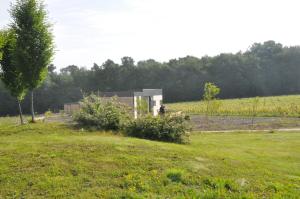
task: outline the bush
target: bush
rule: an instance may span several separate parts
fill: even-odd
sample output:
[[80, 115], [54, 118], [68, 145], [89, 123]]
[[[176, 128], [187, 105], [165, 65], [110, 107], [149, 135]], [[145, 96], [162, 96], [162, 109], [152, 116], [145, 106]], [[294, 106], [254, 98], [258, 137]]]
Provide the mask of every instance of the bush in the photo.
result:
[[173, 182], [182, 182], [183, 180], [184, 171], [180, 169], [172, 169], [168, 171], [167, 174], [167, 178], [168, 178]]
[[184, 143], [188, 141], [188, 130], [190, 130], [187, 118], [183, 115], [167, 115], [160, 117], [155, 117], [150, 115], [146, 115], [148, 116], [141, 117], [137, 119], [130, 122], [125, 129], [125, 133], [129, 136], [153, 140], [165, 141], [169, 142]]
[[80, 103], [80, 108], [79, 112], [74, 115], [74, 120], [81, 126], [82, 126], [99, 130], [119, 130], [123, 128], [130, 118], [128, 109], [130, 108], [125, 105], [120, 103], [114, 98], [111, 100], [104, 100], [100, 98], [95, 95], [91, 95], [84, 98]]

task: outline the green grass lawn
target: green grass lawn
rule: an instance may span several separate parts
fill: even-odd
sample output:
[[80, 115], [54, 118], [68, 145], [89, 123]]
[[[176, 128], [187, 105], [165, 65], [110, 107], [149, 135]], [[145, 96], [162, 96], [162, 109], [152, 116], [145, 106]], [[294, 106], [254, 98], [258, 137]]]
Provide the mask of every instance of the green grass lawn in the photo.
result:
[[[288, 96], [284, 96], [264, 97], [259, 98], [259, 101], [257, 107], [257, 116], [275, 116], [275, 117], [279, 116], [300, 117], [300, 95], [292, 95]], [[226, 115], [247, 116], [252, 115], [251, 111], [253, 107], [253, 98], [245, 98], [241, 99], [235, 99], [219, 100], [220, 106], [212, 115], [223, 115], [228, 116]], [[189, 114], [206, 114], [206, 103], [199, 100], [199, 102], [187, 102], [167, 104], [167, 108], [174, 111], [183, 111]]]
[[299, 198], [300, 194], [300, 133], [270, 133], [230, 133], [208, 134], [195, 133], [191, 135], [191, 144], [183, 145], [158, 142], [129, 138], [102, 132], [86, 132], [82, 130], [75, 130], [61, 124], [33, 124], [22, 126], [1, 122], [0, 127], [0, 198], [158, 198]]

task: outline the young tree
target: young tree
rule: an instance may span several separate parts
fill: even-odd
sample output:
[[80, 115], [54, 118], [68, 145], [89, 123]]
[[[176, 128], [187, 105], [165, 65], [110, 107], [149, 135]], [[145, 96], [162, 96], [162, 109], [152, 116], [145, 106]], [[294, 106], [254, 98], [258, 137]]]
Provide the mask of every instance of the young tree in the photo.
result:
[[34, 105], [33, 94], [34, 89], [40, 86], [45, 79], [47, 75], [47, 68], [50, 63], [54, 53], [53, 37], [51, 31], [51, 26], [47, 19], [47, 14], [43, 2], [39, 0], [17, 0], [15, 4], [11, 7], [12, 24], [11, 26], [17, 36], [16, 43], [16, 58], [15, 63], [20, 69], [24, 77], [24, 81], [31, 93], [31, 109], [32, 121], [35, 121]]
[[220, 88], [215, 85], [215, 84], [208, 82], [206, 82], [204, 88], [204, 93], [203, 98], [206, 103], [206, 116], [207, 114], [207, 117], [210, 112], [215, 111], [212, 109], [216, 109], [221, 105], [215, 101], [216, 97], [220, 92]]
[[256, 97], [251, 100], [251, 105], [250, 109], [249, 113], [250, 111], [251, 120], [252, 128], [254, 128], [254, 120], [257, 115], [258, 107], [260, 102], [260, 98], [258, 97]]
[[0, 78], [3, 82], [8, 90], [9, 90], [11, 95], [17, 99], [21, 124], [24, 124], [23, 116], [22, 113], [21, 102], [24, 98], [27, 92], [26, 86], [25, 85], [23, 81], [23, 76], [19, 68], [15, 63], [15, 53], [16, 37], [13, 31], [9, 30], [7, 31], [1, 31], [0, 34], [1, 41], [0, 46], [1, 57], [0, 58], [0, 63], [1, 69], [0, 74]]

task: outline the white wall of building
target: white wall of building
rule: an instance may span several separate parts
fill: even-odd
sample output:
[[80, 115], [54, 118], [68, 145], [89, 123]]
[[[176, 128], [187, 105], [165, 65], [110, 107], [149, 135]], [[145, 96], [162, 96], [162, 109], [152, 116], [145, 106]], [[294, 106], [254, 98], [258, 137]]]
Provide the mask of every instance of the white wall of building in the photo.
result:
[[152, 97], [152, 100], [155, 102], [153, 108], [153, 115], [156, 116], [159, 114], [160, 106], [161, 108], [161, 103], [163, 99], [162, 95], [156, 95]]
[[141, 97], [142, 96], [134, 96], [134, 118], [137, 119], [138, 117], [137, 103], [139, 99], [140, 101]]

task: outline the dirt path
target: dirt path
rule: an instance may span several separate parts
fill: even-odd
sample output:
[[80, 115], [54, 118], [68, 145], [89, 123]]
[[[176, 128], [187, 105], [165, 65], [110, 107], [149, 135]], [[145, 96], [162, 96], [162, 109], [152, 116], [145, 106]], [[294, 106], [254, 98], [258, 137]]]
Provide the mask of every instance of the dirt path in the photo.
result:
[[64, 114], [53, 114], [53, 115], [47, 118], [46, 119], [45, 121], [50, 123], [55, 122], [68, 124], [72, 124], [73, 122], [72, 117], [68, 115]]
[[264, 130], [249, 130], [245, 129], [235, 130], [227, 130], [211, 131], [199, 131], [202, 133], [226, 133], [243, 132], [300, 132], [300, 128], [287, 128], [283, 129], [274, 129], [270, 130], [272, 129]]
[[229, 131], [236, 130], [234, 131], [247, 130], [262, 130], [285, 129], [300, 129], [300, 118], [291, 118], [269, 117], [256, 117], [252, 122], [252, 118], [246, 117], [224, 116], [216, 116], [208, 117], [197, 115], [192, 115], [191, 119], [193, 127], [193, 130], [198, 131]]

